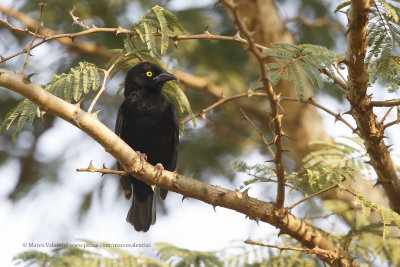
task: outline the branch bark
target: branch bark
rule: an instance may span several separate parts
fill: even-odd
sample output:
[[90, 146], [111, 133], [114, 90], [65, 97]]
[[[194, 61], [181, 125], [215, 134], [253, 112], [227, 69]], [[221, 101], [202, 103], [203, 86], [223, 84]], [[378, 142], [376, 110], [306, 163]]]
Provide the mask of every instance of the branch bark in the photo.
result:
[[274, 208], [274, 203], [266, 202], [249, 197], [247, 193], [233, 191], [206, 183], [165, 170], [160, 178], [156, 178], [157, 168], [146, 162], [142, 165], [136, 152], [119, 138], [115, 133], [100, 122], [94, 114], [90, 114], [81, 109], [78, 104], [71, 104], [49, 93], [38, 85], [26, 80], [24, 75], [20, 73], [13, 73], [0, 68], [0, 85], [24, 96], [29, 99], [41, 108], [65, 120], [79, 128], [94, 139], [101, 145], [122, 164], [125, 170], [139, 179], [149, 184], [153, 184], [165, 189], [205, 202], [214, 206], [219, 206], [234, 210], [244, 214], [253, 220], [266, 222], [280, 229], [282, 234], [287, 234], [296, 239], [307, 248], [318, 248], [329, 251], [329, 253], [318, 255], [323, 261], [334, 266], [357, 266], [347, 253], [333, 243], [328, 236], [322, 233], [315, 228], [283, 209], [278, 210]]
[[[304, 156], [308, 154], [311, 150], [309, 144], [312, 140], [331, 141], [332, 139], [325, 130], [321, 118], [316, 110], [308, 105], [292, 102], [290, 103], [282, 101], [281, 104], [285, 111], [291, 111], [285, 113], [283, 124], [284, 130], [290, 137], [290, 141], [286, 144], [291, 152], [291, 156], [299, 166]], [[267, 47], [274, 42], [282, 42], [293, 43], [295, 42], [293, 33], [288, 30], [281, 18], [277, 8], [273, 0], [256, 1], [250, 0], [235, 0], [235, 2], [245, 8], [239, 8], [240, 15], [245, 21], [247, 28], [251, 31], [256, 42]], [[381, 188], [377, 186], [373, 186], [373, 183], [360, 175], [356, 175], [355, 181], [351, 186], [361, 193], [369, 196], [371, 200], [384, 206], [389, 207], [388, 199]], [[339, 190], [333, 190], [321, 197], [325, 200], [341, 200], [351, 207], [354, 198]], [[275, 88], [282, 93], [282, 97], [296, 98], [295, 89], [292, 83], [285, 81], [281, 81]], [[368, 219], [372, 223], [380, 221], [380, 217], [376, 214], [371, 214]], [[305, 86], [305, 99], [311, 96], [312, 93], [309, 86]], [[354, 222], [346, 221], [350, 226]], [[341, 83], [337, 83], [344, 88]], [[342, 217], [345, 221], [346, 217]], [[398, 235], [397, 231], [394, 235]]]
[[359, 131], [371, 160], [371, 164], [377, 173], [378, 179], [377, 183], [382, 185], [391, 207], [395, 211], [400, 213], [400, 182], [398, 178], [388, 149], [383, 140], [384, 136], [384, 126], [378, 121], [376, 116], [373, 112], [373, 107], [371, 104], [371, 97], [367, 95], [368, 83], [368, 75], [365, 62], [365, 58], [367, 46], [367, 28], [370, 5], [369, 0], [352, 0], [350, 9], [348, 13], [349, 30], [347, 37], [346, 63], [348, 67], [348, 90], [345, 95], [351, 106], [351, 113], [355, 120]]

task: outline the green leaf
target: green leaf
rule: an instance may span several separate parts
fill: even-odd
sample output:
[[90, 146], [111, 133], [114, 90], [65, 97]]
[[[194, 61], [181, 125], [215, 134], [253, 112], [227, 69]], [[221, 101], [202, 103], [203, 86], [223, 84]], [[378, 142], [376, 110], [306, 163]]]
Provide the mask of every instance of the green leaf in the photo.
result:
[[334, 11], [334, 13], [336, 13], [345, 7], [349, 6], [351, 3], [351, 1], [347, 1], [340, 3], [336, 8]]
[[169, 42], [168, 31], [168, 27], [167, 22], [165, 18], [164, 13], [161, 11], [164, 9], [157, 5], [153, 9], [156, 14], [158, 20], [160, 24], [161, 36], [161, 55], [163, 55], [166, 53], [168, 46]]
[[[58, 75], [53, 75], [53, 79], [50, 83], [43, 85], [43, 89], [69, 102], [77, 102], [91, 90], [94, 91], [98, 89], [99, 83], [99, 75], [98, 68], [93, 64], [85, 62], [80, 62], [79, 66], [72, 68], [69, 72]], [[12, 133], [13, 133], [12, 137], [14, 141], [17, 133], [21, 131], [25, 123], [27, 122], [31, 124], [35, 118], [39, 116], [38, 108], [34, 103], [26, 99], [22, 101], [6, 115], [6, 117], [0, 126], [0, 131], [5, 128], [8, 130], [14, 122], [16, 126]]]
[[300, 103], [301, 101], [302, 103], [304, 96], [304, 87], [301, 78], [300, 74], [297, 69], [295, 64], [289, 66], [290, 72], [291, 72], [293, 81], [296, 88], [297, 93], [297, 97]]
[[162, 9], [162, 13], [164, 14], [165, 18], [167, 21], [168, 27], [169, 29], [177, 34], [184, 34], [185, 32], [185, 31], [183, 27], [179, 22], [177, 18], [172, 13], [165, 9]]
[[149, 23], [145, 22], [143, 24], [145, 32], [145, 36], [144, 37], [146, 41], [147, 46], [150, 52], [150, 55], [153, 56], [157, 55], [156, 41], [155, 40], [154, 33], [154, 29]]
[[325, 69], [329, 70], [333, 76], [335, 72], [332, 65], [343, 57], [334, 52], [323, 47], [309, 44], [296, 45], [284, 43], [275, 43], [271, 45], [271, 49], [266, 50], [264, 53], [267, 57], [275, 61], [266, 64], [268, 75], [272, 85], [276, 85], [281, 79], [291, 80], [294, 84], [297, 92], [297, 96], [300, 102], [303, 101], [304, 85], [301, 76], [300, 71], [304, 72], [312, 84], [322, 89], [324, 82], [322, 79], [322, 75], [320, 70]]

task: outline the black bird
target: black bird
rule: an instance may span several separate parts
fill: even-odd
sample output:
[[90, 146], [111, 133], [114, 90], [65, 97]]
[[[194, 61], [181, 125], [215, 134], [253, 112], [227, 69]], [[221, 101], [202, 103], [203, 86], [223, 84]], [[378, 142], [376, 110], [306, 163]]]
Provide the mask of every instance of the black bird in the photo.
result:
[[[179, 127], [175, 107], [161, 92], [163, 86], [166, 81], [177, 79], [175, 76], [163, 70], [158, 66], [152, 63], [144, 62], [136, 65], [129, 70], [126, 77], [124, 95], [125, 99], [119, 109], [115, 129], [116, 133], [143, 158], [147, 159], [147, 161], [158, 168], [160, 174], [164, 168], [170, 171], [174, 171], [176, 167], [178, 145]], [[126, 221], [133, 225], [136, 231], [148, 231], [150, 225], [154, 224], [156, 220], [156, 205], [153, 188], [145, 183], [132, 176], [121, 176], [120, 180], [126, 199], [131, 198], [133, 186], [133, 194], [132, 205], [127, 215]], [[167, 190], [160, 189], [160, 196], [164, 200], [168, 192]], [[120, 171], [123, 167], [118, 164]]]

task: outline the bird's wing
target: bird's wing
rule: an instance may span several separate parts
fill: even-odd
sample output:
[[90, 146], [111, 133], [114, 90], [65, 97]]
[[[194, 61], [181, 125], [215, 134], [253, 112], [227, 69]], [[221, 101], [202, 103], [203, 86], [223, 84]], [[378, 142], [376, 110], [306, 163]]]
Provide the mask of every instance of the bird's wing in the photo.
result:
[[[173, 140], [171, 148], [170, 161], [170, 162], [169, 166], [165, 166], [171, 171], [175, 171], [176, 167], [178, 151], [179, 139], [179, 124], [176, 112], [176, 110], [175, 106], [171, 103], [169, 108], [170, 110], [169, 114], [171, 114], [170, 119], [170, 123], [168, 124], [172, 131], [173, 135]], [[164, 189], [160, 189], [160, 196], [163, 200], [166, 198], [168, 191]]]
[[[126, 199], [130, 199], [130, 198], [132, 194], [132, 187], [131, 182], [129, 176], [120, 176], [120, 183], [123, 189], [124, 193]], [[122, 110], [123, 106], [122, 104], [118, 112], [117, 119], [115, 127], [115, 132], [120, 138], [124, 127], [124, 118]], [[123, 170], [123, 167], [117, 161], [118, 170]]]
[[176, 169], [177, 157], [178, 153], [179, 137], [179, 122], [177, 117], [176, 110], [175, 106], [171, 103], [170, 105], [172, 117], [171, 120], [172, 120], [170, 126], [171, 124], [173, 135], [173, 146], [171, 152], [171, 161], [170, 165], [171, 171], [174, 171]]

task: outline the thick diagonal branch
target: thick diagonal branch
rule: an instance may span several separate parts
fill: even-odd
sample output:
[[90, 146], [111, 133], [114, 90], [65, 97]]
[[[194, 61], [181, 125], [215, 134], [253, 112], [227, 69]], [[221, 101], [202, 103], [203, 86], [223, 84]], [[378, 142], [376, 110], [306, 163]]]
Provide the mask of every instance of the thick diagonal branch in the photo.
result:
[[32, 82], [27, 82], [23, 74], [15, 73], [0, 69], [0, 86], [7, 88], [24, 96], [29, 99], [41, 108], [71, 123], [93, 138], [121, 163], [126, 171], [134, 175], [139, 179], [149, 184], [153, 184], [167, 190], [176, 192], [190, 198], [197, 199], [215, 206], [220, 206], [240, 212], [255, 220], [268, 223], [280, 229], [281, 233], [290, 235], [309, 248], [318, 248], [326, 250], [328, 254], [318, 256], [324, 261], [334, 266], [356, 266], [347, 253], [334, 244], [329, 237], [285, 210], [276, 210], [274, 204], [258, 200], [238, 191], [233, 191], [209, 184], [165, 170], [160, 178], [156, 178], [156, 168], [148, 163], [141, 164], [141, 161], [133, 149], [129, 146], [112, 131], [99, 121], [95, 115], [85, 112], [77, 105], [71, 104], [51, 94]]
[[355, 120], [359, 131], [371, 160], [371, 164], [377, 173], [378, 179], [378, 184], [381, 184], [389, 200], [391, 208], [399, 213], [400, 211], [400, 183], [393, 165], [389, 151], [383, 140], [384, 136], [384, 126], [378, 121], [376, 116], [373, 112], [373, 105], [371, 105], [371, 97], [367, 95], [368, 81], [368, 75], [365, 62], [365, 58], [367, 46], [367, 26], [370, 6], [368, 0], [352, 0], [351, 7], [348, 13], [349, 29], [347, 37], [347, 41], [346, 62], [348, 66], [348, 90], [346, 93], [346, 97], [349, 101], [351, 105], [351, 113]]

